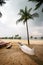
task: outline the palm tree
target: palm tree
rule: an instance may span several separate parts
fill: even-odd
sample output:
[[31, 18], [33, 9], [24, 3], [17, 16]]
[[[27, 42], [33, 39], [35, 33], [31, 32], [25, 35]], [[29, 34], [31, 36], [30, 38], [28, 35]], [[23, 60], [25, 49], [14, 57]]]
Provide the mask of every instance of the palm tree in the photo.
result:
[[19, 15], [21, 16], [20, 19], [17, 20], [16, 23], [23, 21], [24, 25], [26, 22], [27, 33], [28, 45], [29, 43], [29, 34], [28, 29], [28, 25], [27, 21], [30, 19], [33, 19], [33, 17], [38, 17], [38, 13], [29, 14], [31, 13], [29, 12], [33, 9], [31, 7], [28, 11], [26, 6], [25, 9], [26, 10], [20, 9]]
[[[39, 8], [43, 3], [43, 0], [29, 0], [27, 1], [37, 2], [35, 10]], [[43, 9], [42, 7], [42, 11], [43, 13]]]

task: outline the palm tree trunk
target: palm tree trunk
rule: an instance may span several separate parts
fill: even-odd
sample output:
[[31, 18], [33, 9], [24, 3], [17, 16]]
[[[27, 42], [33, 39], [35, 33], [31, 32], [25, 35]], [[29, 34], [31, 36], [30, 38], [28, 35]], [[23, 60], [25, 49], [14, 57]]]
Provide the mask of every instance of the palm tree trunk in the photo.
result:
[[28, 44], [29, 46], [29, 36], [28, 27], [27, 20], [26, 22], [27, 34]]

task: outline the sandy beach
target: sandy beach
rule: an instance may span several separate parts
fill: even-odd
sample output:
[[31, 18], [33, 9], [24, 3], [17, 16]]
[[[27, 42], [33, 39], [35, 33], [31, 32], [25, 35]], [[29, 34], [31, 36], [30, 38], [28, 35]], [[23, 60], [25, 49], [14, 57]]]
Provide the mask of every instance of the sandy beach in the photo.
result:
[[0, 49], [0, 65], [43, 65], [43, 40], [30, 40], [30, 47], [33, 47], [35, 50], [35, 55], [34, 56], [28, 55], [22, 52], [20, 48], [19, 47], [17, 42], [20, 42], [26, 45], [28, 45], [27, 40], [20, 40], [12, 39], [14, 40], [10, 39], [0, 39], [0, 41], [9, 42], [13, 45], [12, 46], [10, 49], [6, 49], [6, 47]]

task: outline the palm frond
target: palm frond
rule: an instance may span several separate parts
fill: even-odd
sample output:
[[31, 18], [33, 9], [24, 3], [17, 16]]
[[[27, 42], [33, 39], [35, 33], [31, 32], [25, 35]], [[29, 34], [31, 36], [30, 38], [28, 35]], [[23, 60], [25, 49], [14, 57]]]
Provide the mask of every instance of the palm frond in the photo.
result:
[[31, 15], [30, 14], [29, 19], [33, 19], [33, 16]]
[[24, 19], [22, 17], [16, 21], [16, 25], [17, 24]]
[[39, 14], [38, 13], [34, 13], [33, 12], [32, 17], [39, 17]]
[[38, 9], [41, 5], [43, 3], [39, 2], [38, 3], [35, 8], [34, 10]]
[[28, 11], [30, 14], [30, 12], [32, 9], [31, 7]]
[[25, 15], [21, 12], [19, 12], [18, 15], [22, 16]]
[[25, 14], [27, 11], [27, 6], [25, 6]]
[[20, 9], [20, 13], [23, 13], [24, 15], [24, 10], [22, 9]]
[[27, 1], [37, 2], [37, 0], [29, 0]]
[[42, 11], [43, 13], [43, 9], [42, 7]]
[[1, 6], [6, 3], [5, 0], [0, 0], [0, 6]]
[[38, 2], [43, 2], [42, 0], [29, 0], [27, 1]]
[[0, 17], [2, 17], [2, 13], [0, 11]]
[[43, 5], [43, 0], [29, 0], [27, 1], [37, 2], [39, 4], [36, 4], [36, 6], [34, 10], [37, 10], [41, 5], [42, 3]]

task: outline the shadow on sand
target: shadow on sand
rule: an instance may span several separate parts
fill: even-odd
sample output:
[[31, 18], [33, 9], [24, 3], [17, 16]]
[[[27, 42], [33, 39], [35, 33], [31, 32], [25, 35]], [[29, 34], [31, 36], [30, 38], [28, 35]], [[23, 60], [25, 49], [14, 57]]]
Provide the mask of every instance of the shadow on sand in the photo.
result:
[[39, 65], [43, 65], [43, 61], [40, 60], [36, 55], [32, 56], [29, 55], [29, 57]]

